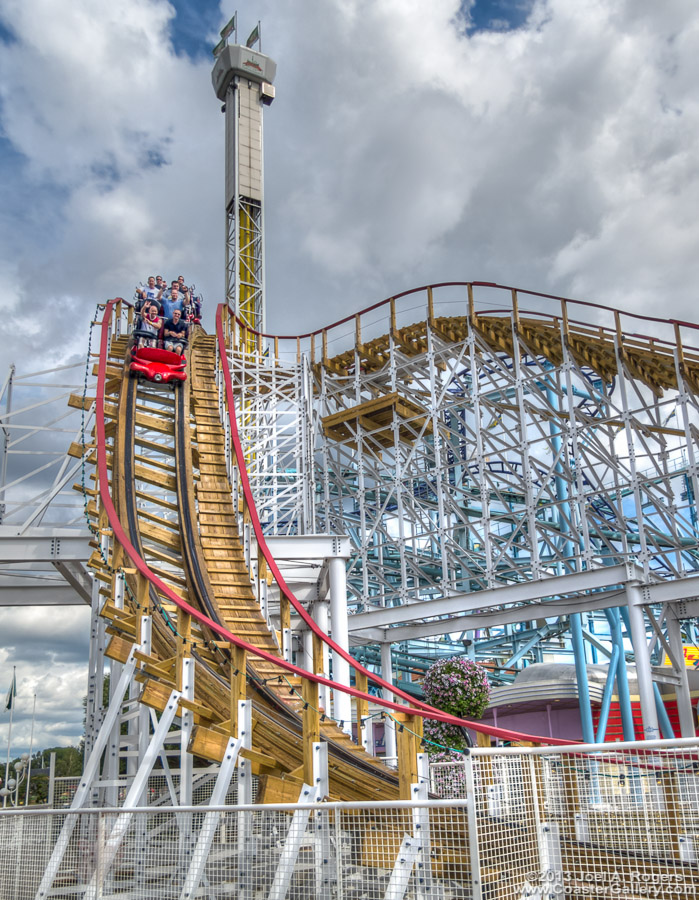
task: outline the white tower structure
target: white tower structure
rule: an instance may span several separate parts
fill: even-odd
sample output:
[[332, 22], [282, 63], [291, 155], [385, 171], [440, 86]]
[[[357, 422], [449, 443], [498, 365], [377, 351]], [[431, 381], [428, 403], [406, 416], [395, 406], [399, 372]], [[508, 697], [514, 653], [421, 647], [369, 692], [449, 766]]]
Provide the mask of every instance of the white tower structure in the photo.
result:
[[273, 81], [276, 71], [276, 62], [251, 48], [237, 45], [225, 45], [217, 56], [212, 75], [213, 86], [217, 96], [222, 102], [225, 115], [226, 289], [227, 302], [243, 322], [258, 331], [263, 331], [265, 323], [264, 303], [263, 214], [264, 179], [263, 171], [262, 107], [271, 103], [274, 97]]

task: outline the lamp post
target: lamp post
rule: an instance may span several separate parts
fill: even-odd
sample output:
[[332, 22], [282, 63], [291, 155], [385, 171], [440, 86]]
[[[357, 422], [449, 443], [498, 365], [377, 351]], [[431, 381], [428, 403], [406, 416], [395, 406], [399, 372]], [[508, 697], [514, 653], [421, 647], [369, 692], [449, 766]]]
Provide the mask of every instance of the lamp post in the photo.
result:
[[14, 806], [19, 806], [19, 788], [26, 776], [29, 763], [29, 753], [24, 753], [14, 765], [14, 768], [16, 777], [7, 779], [7, 784], [0, 788], [0, 795], [3, 799], [4, 806], [8, 800]]

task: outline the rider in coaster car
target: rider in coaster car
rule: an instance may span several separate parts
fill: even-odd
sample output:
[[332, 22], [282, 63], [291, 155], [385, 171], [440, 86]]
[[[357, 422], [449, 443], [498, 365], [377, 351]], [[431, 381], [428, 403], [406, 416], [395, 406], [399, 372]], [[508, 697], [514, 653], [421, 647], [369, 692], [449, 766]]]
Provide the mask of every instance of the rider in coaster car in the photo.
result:
[[182, 356], [188, 335], [188, 326], [182, 318], [182, 314], [180, 310], [175, 308], [170, 319], [166, 320], [164, 327], [164, 349], [177, 353]]
[[158, 286], [154, 277], [150, 276], [146, 287], [141, 287], [136, 289], [136, 294], [137, 298], [134, 308], [139, 317], [136, 321], [135, 327], [140, 330], [147, 317], [148, 310], [152, 305], [155, 309], [158, 316], [162, 311], [159, 297], [160, 298], [162, 291]]
[[199, 322], [201, 317], [201, 297], [194, 294], [194, 286], [192, 285], [189, 290], [189, 300], [185, 304], [183, 314], [188, 323]]
[[139, 331], [147, 333], [148, 337], [146, 334], [139, 335], [138, 342], [138, 347], [155, 347], [162, 322], [155, 303], [150, 303], [146, 311], [143, 315], [139, 328]]
[[181, 290], [178, 280], [173, 280], [169, 292], [165, 293], [162, 298], [163, 312], [166, 320], [171, 318], [174, 310], [178, 308], [182, 314], [185, 303], [189, 302], [189, 294], [187, 289]]

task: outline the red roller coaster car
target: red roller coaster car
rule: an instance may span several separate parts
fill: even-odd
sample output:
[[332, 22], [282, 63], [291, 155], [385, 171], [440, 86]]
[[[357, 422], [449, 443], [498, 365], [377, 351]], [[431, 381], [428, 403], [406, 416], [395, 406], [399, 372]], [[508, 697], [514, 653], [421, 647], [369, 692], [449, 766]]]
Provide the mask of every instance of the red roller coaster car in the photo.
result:
[[133, 347], [131, 351], [131, 359], [129, 367], [130, 373], [153, 382], [167, 384], [177, 381], [185, 381], [187, 377], [186, 370], [186, 356], [174, 352], [154, 347]]

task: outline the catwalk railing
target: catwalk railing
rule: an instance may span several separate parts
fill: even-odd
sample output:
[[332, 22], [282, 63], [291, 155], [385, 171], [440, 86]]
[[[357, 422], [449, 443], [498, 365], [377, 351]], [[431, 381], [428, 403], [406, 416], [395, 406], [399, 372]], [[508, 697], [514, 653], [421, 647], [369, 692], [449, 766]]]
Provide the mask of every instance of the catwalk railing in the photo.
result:
[[[400, 802], [217, 806], [206, 805], [175, 809], [140, 808], [131, 810], [13, 811], [0, 814], [0, 900], [29, 900], [42, 897], [126, 895], [132, 898], [215, 896], [228, 893], [240, 898], [332, 897], [342, 900], [364, 896], [432, 898], [456, 897], [555, 900], [562, 897], [691, 898], [699, 892], [699, 742], [685, 740], [594, 747], [481, 749], [470, 752], [458, 765], [460, 777], [450, 776], [449, 799]], [[41, 877], [65, 822], [71, 815], [77, 820], [51, 890], [40, 894]], [[432, 766], [432, 786], [445, 789], [444, 767]], [[114, 820], [126, 817], [119, 830]]]

